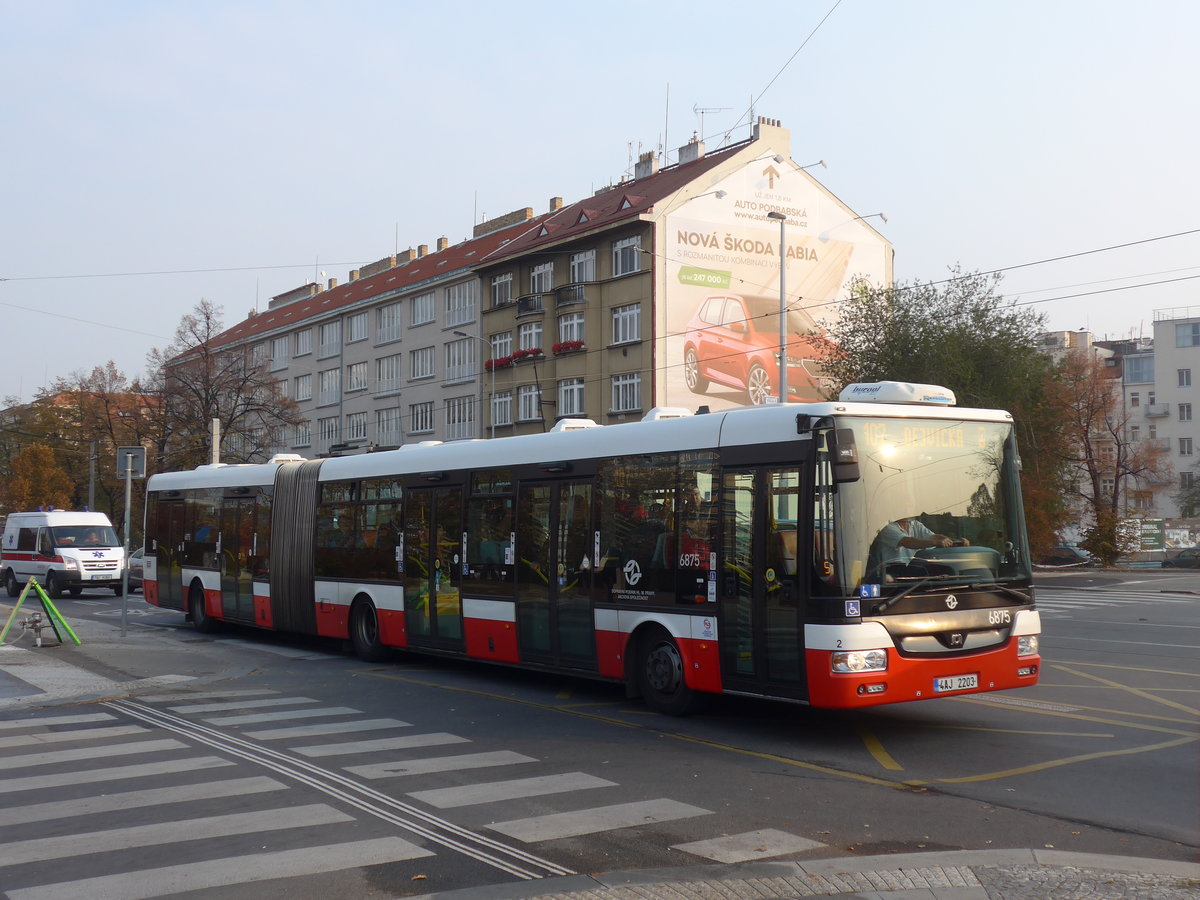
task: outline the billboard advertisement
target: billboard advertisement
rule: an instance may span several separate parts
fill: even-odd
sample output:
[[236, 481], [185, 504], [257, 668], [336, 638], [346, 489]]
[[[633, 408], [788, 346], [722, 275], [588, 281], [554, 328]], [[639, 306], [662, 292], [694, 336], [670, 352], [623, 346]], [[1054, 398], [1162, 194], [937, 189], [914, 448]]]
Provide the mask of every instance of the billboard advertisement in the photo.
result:
[[[890, 277], [891, 245], [805, 173], [768, 159], [752, 163], [663, 215], [661, 236], [663, 280], [656, 309], [660, 376], [657, 401], [660, 405], [718, 409], [779, 401], [781, 320], [787, 359], [787, 400], [792, 401], [823, 399], [829, 386], [819, 361], [829, 348], [825, 331], [836, 322], [840, 302], [859, 278], [879, 287]], [[780, 220], [768, 216], [772, 211], [784, 214], [782, 267]]]

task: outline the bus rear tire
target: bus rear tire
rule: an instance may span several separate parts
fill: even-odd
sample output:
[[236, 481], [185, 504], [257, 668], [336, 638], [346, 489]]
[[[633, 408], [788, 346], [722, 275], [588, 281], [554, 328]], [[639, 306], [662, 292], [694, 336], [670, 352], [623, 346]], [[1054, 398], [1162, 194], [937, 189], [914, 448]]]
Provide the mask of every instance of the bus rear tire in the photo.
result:
[[189, 590], [189, 599], [188, 606], [194, 629], [198, 632], [204, 634], [210, 634], [218, 631], [218, 623], [206, 612], [204, 589], [198, 584], [193, 584]]
[[637, 661], [637, 681], [639, 690], [644, 701], [650, 708], [665, 715], [684, 716], [699, 711], [707, 702], [707, 695], [695, 691], [688, 687], [685, 680], [684, 660], [675, 641], [665, 630], [656, 629], [641, 638]]
[[389, 655], [388, 647], [381, 642], [377, 612], [370, 600], [361, 599], [353, 603], [350, 614], [349, 631], [350, 639], [354, 654], [360, 659], [367, 662], [380, 662], [386, 660]]

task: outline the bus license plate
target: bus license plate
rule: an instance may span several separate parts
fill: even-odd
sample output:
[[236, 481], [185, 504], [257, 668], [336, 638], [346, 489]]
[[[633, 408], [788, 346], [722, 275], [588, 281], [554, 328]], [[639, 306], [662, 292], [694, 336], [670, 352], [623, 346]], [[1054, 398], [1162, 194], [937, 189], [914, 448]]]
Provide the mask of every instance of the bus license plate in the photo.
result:
[[934, 692], [947, 692], [972, 689], [978, 688], [978, 674], [965, 674], [939, 678], [935, 679], [934, 684]]

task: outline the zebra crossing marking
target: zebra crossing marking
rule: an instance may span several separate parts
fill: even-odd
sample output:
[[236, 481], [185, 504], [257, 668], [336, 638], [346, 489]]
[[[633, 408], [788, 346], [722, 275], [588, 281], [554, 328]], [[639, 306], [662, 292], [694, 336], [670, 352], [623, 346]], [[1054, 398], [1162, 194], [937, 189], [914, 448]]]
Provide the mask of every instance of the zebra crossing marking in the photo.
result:
[[294, 752], [312, 758], [388, 750], [409, 749], [460, 743], [469, 743], [469, 739], [443, 732], [394, 737], [352, 742], [345, 742], [289, 748]]
[[[236, 765], [233, 761], [211, 756], [204, 757], [178, 758], [152, 763], [147, 763], [102, 769], [80, 769], [41, 776], [29, 776], [0, 780], [0, 793], [49, 789], [61, 786], [136, 778], [140, 779], [156, 775], [173, 774]], [[7, 762], [0, 758], [0, 764]]]
[[208, 703], [177, 705], [168, 707], [171, 711], [187, 713], [202, 713], [257, 709], [284, 706], [293, 706], [319, 702], [310, 698], [275, 697], [262, 699], [245, 699]]
[[252, 834], [296, 828], [353, 822], [355, 818], [324, 804], [310, 805], [195, 818], [66, 835], [11, 842], [4, 844], [3, 862], [5, 866], [59, 859], [68, 859], [87, 854], [103, 853], [203, 839]]
[[7, 890], [9, 900], [94, 900], [98, 897], [119, 897], [123, 900], [144, 900], [176, 894], [275, 879], [312, 875], [433, 856], [432, 852], [399, 838], [391, 837], [362, 841], [238, 856], [59, 883]]
[[0, 730], [31, 728], [73, 724], [83, 724], [114, 720], [116, 717], [107, 713], [91, 713], [87, 714], [60, 716], [31, 719], [21, 719], [5, 722], [0, 722]]
[[411, 792], [407, 796], [441, 809], [454, 808], [495, 802], [544, 796], [552, 794], [607, 787], [617, 787], [617, 783], [578, 772], [560, 774]]
[[345, 771], [369, 779], [374, 779], [410, 775], [459, 771], [480, 768], [538, 762], [540, 760], [512, 751], [494, 751], [463, 755], [407, 760], [378, 764], [345, 767]]
[[316, 724], [246, 732], [244, 737], [255, 740], [271, 740], [313, 737], [334, 734], [411, 727], [411, 723], [389, 718], [380, 718], [354, 721]]
[[279, 721], [286, 721], [292, 719], [315, 718], [323, 716], [363, 714], [360, 710], [347, 707], [326, 707], [314, 709], [303, 709], [254, 714], [216, 717], [204, 717], [202, 721], [221, 726], [230, 725], [234, 726]]
[[182, 750], [189, 749], [186, 744], [174, 739], [153, 740], [97, 747], [45, 752], [4, 758], [3, 765], [5, 770], [57, 764], [118, 755], [128, 755], [173, 750]]
[[722, 863], [738, 863], [770, 858], [825, 847], [823, 843], [773, 829], [761, 829], [741, 834], [727, 835], [717, 838], [674, 845], [670, 848]]
[[682, 819], [712, 814], [712, 811], [665, 798], [654, 799], [554, 814], [544, 815], [489, 824], [487, 828], [526, 843], [538, 842]]
[[108, 739], [116, 737], [148, 733], [150, 729], [136, 725], [119, 725], [103, 728], [81, 729], [73, 729], [69, 731], [41, 732], [30, 734], [0, 737], [0, 749], [34, 746], [75, 741]]

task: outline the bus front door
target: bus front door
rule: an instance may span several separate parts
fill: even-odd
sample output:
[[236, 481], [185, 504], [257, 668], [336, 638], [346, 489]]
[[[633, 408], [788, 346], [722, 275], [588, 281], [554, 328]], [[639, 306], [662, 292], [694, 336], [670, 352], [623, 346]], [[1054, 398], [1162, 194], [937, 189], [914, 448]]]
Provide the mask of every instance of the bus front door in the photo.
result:
[[720, 647], [724, 687], [728, 689], [803, 699], [805, 695], [803, 632], [804, 591], [799, 577], [798, 538], [802, 525], [799, 469], [767, 466], [725, 471], [722, 510], [724, 567], [720, 577]]
[[461, 587], [463, 562], [462, 491], [458, 486], [411, 490], [406, 499], [404, 542], [404, 592], [405, 626], [412, 645], [460, 650], [464, 648]]
[[521, 659], [566, 667], [592, 670], [596, 667], [594, 619], [590, 600], [593, 565], [592, 482], [565, 481], [522, 484], [517, 509], [517, 606], [518, 642]]
[[250, 622], [254, 621], [252, 558], [254, 554], [255, 526], [255, 502], [253, 498], [235, 498], [225, 497], [222, 501], [220, 525], [221, 545], [220, 559], [222, 610], [224, 619]]
[[182, 549], [184, 541], [185, 513], [185, 503], [181, 500], [173, 501], [161, 500], [157, 505], [156, 544], [154, 548], [147, 548], [146, 553], [154, 551], [156, 558], [156, 578], [159, 607], [175, 609], [184, 609], [184, 595], [182, 587]]

